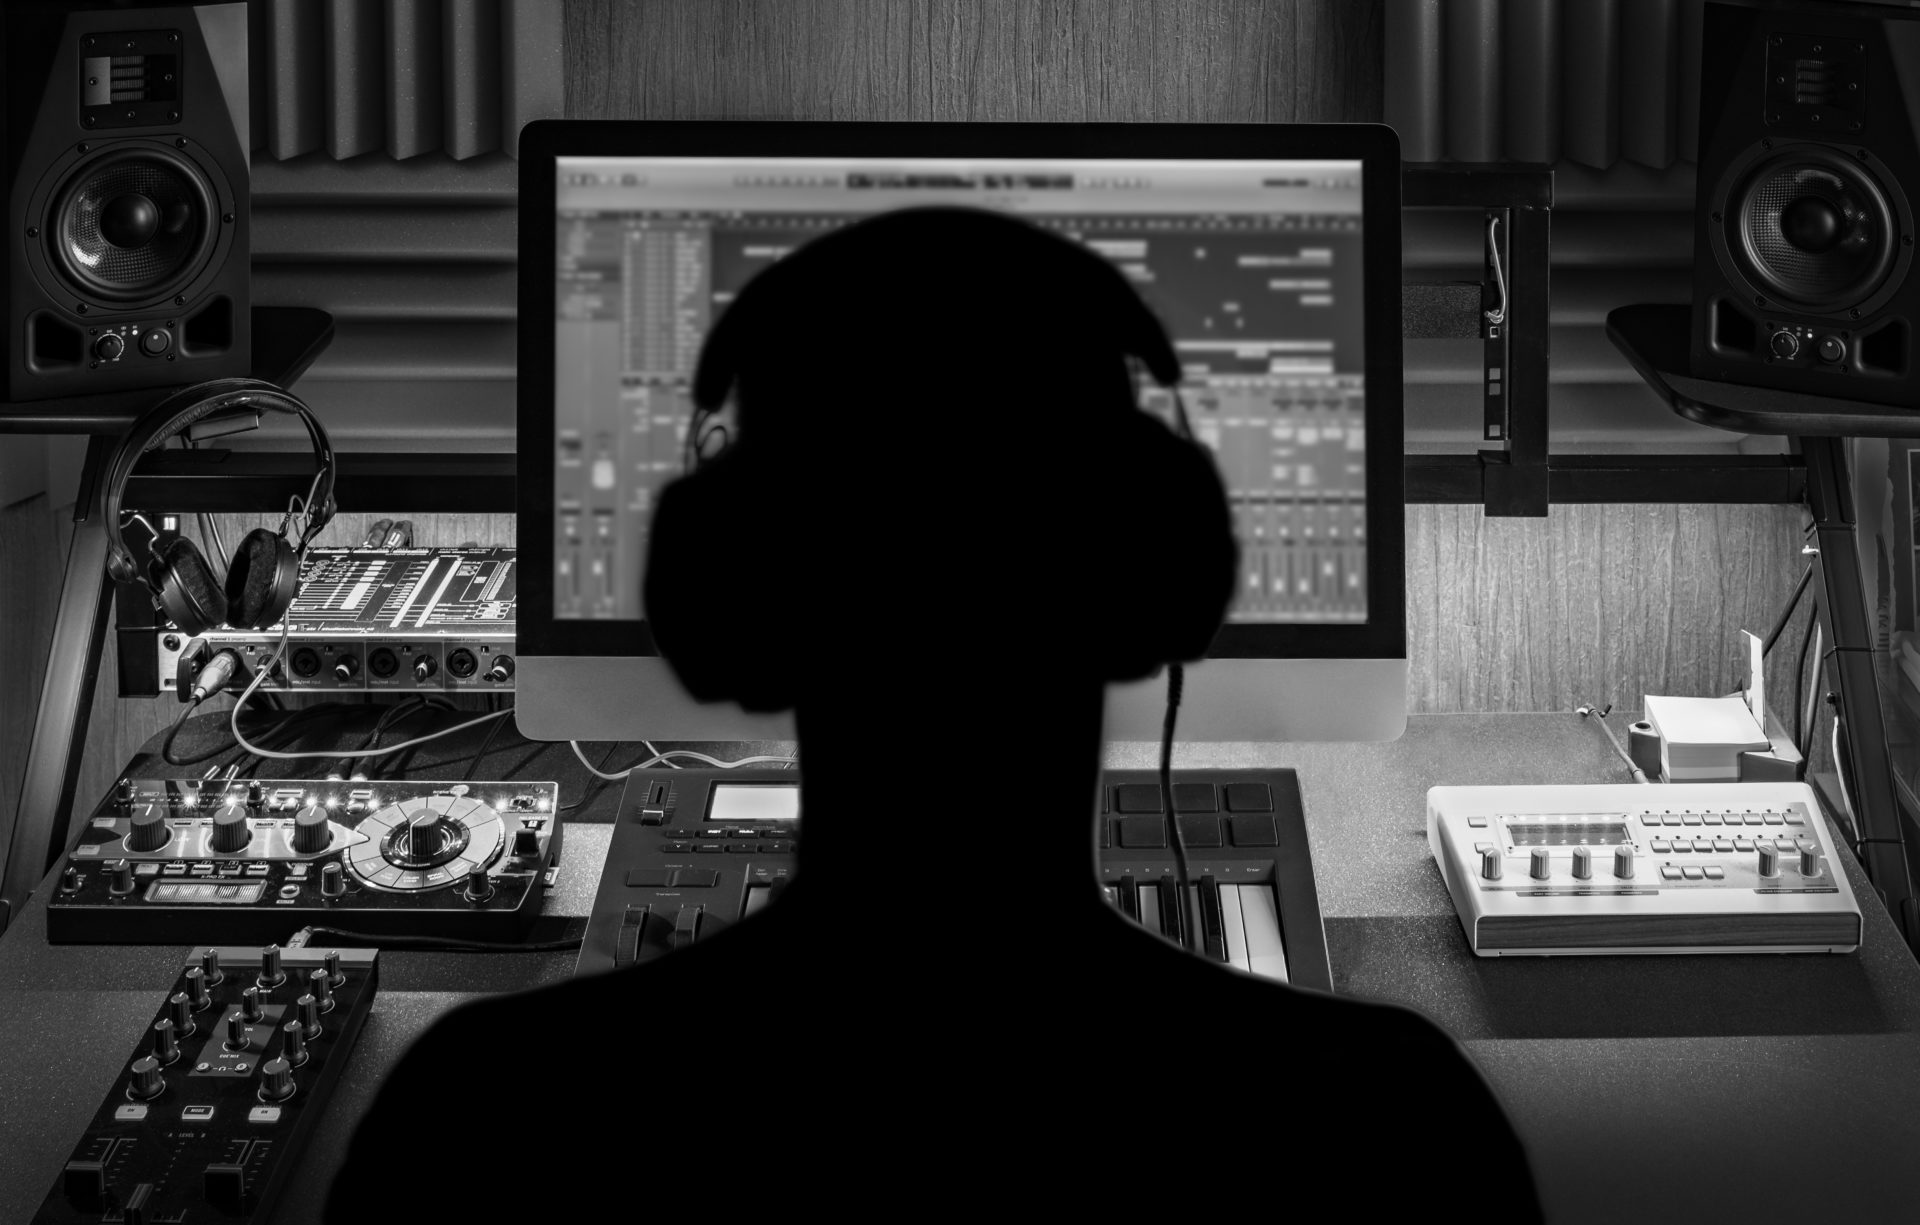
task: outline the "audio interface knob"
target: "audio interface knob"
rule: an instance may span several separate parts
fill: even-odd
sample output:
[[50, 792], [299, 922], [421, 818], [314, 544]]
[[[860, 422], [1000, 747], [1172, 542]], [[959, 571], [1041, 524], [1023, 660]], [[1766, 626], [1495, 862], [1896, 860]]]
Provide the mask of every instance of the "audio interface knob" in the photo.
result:
[[330, 1011], [334, 1006], [332, 995], [332, 983], [324, 968], [316, 968], [308, 974], [308, 992], [318, 1001], [319, 1011], [324, 1012]]
[[332, 834], [328, 815], [325, 809], [317, 805], [308, 805], [300, 810], [296, 816], [292, 840], [293, 849], [298, 853], [307, 854], [323, 851], [330, 845]]
[[127, 845], [130, 850], [141, 852], [150, 852], [166, 846], [173, 836], [167, 824], [165, 808], [161, 804], [149, 803], [135, 806], [132, 811]]
[[297, 1019], [288, 1023], [283, 1029], [284, 1039], [283, 1055], [288, 1062], [296, 1067], [304, 1064], [309, 1057], [306, 1045], [306, 1034], [304, 1024]]
[[245, 848], [250, 841], [251, 835], [247, 820], [247, 812], [244, 806], [238, 803], [229, 802], [221, 807], [214, 817], [210, 841], [213, 851], [224, 853], [233, 853]]
[[1769, 342], [1771, 352], [1778, 358], [1790, 360], [1799, 354], [1799, 340], [1791, 330], [1782, 329], [1773, 333]]
[[1544, 881], [1551, 878], [1551, 866], [1550, 853], [1546, 847], [1534, 847], [1530, 855], [1530, 875], [1533, 880]]
[[282, 970], [282, 954], [279, 945], [269, 945], [261, 948], [261, 969], [258, 979], [260, 985], [269, 989], [285, 981], [286, 977]]
[[133, 1079], [128, 1091], [129, 1096], [141, 1101], [152, 1100], [164, 1092], [165, 1084], [159, 1061], [151, 1056], [143, 1056], [131, 1065]]
[[1613, 871], [1616, 878], [1624, 880], [1632, 879], [1635, 874], [1635, 853], [1630, 845], [1623, 844], [1616, 847], [1614, 857], [1614, 866]]
[[193, 1009], [191, 999], [186, 992], [177, 992], [168, 999], [168, 1018], [173, 1022], [176, 1036], [183, 1037], [192, 1035], [197, 1028], [192, 1020], [191, 1014]]
[[425, 683], [438, 673], [438, 664], [432, 656], [427, 654], [421, 654], [416, 657], [413, 667], [413, 674], [417, 683]]
[[354, 656], [342, 656], [337, 661], [333, 670], [338, 681], [343, 684], [352, 682], [359, 672], [359, 662]]
[[132, 892], [134, 885], [132, 866], [128, 861], [123, 859], [115, 862], [112, 869], [113, 873], [110, 889], [113, 894], [126, 894]]
[[1758, 844], [1758, 873], [1763, 878], [1771, 879], [1779, 877], [1779, 855], [1777, 847], [1770, 843], [1763, 842]]
[[223, 981], [225, 976], [221, 968], [217, 949], [210, 947], [203, 951], [200, 968], [208, 985], [214, 985]]
[[1502, 878], [1503, 872], [1503, 858], [1499, 850], [1490, 848], [1482, 852], [1481, 873], [1482, 878], [1488, 880], [1498, 880]]
[[1573, 849], [1572, 856], [1571, 871], [1574, 878], [1580, 880], [1589, 880], [1592, 874], [1591, 857], [1590, 847], [1578, 846]]
[[154, 1057], [164, 1065], [170, 1065], [179, 1058], [180, 1050], [176, 1027], [170, 1018], [162, 1018], [154, 1023], [152, 1027], [154, 1034]]
[[319, 1038], [324, 1032], [320, 1020], [320, 1010], [318, 1000], [312, 994], [303, 994], [296, 1002], [299, 1020], [302, 1024], [308, 1039]]
[[496, 683], [501, 683], [511, 679], [514, 674], [515, 668], [513, 658], [509, 655], [499, 655], [485, 675], [486, 680]]
[[241, 1007], [236, 1015], [249, 1024], [258, 1022], [263, 1019], [264, 1013], [260, 1002], [261, 990], [256, 986], [248, 986], [243, 990]]
[[293, 1096], [295, 1089], [291, 1066], [285, 1057], [275, 1057], [262, 1065], [262, 1084], [259, 1090], [261, 1101], [282, 1102]]
[[321, 893], [324, 898], [337, 898], [346, 894], [346, 888], [343, 870], [338, 862], [324, 864], [321, 873]]
[[1800, 856], [1800, 870], [1802, 875], [1808, 877], [1818, 877], [1822, 874], [1821, 857], [1817, 844], [1803, 840], [1798, 845]]

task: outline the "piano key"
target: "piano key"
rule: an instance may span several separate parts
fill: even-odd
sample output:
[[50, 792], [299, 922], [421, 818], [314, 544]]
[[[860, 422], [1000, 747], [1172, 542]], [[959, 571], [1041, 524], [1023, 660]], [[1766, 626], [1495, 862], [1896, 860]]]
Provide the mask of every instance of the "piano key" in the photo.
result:
[[1203, 944], [1199, 950], [1210, 960], [1221, 962], [1227, 961], [1219, 894], [1219, 888], [1213, 876], [1203, 876], [1199, 885], [1200, 905], [1199, 922]]
[[1185, 919], [1178, 901], [1178, 882], [1172, 877], [1162, 877], [1158, 884], [1159, 911], [1164, 934], [1176, 943], [1185, 946], [1190, 944], [1185, 931]]
[[1288, 982], [1287, 966], [1277, 905], [1277, 898], [1271, 886], [1242, 886], [1240, 900], [1248, 947], [1249, 969], [1252, 974]]
[[1241, 891], [1249, 886], [1228, 885], [1221, 888], [1219, 893], [1222, 910], [1228, 964], [1244, 972], [1251, 972], [1241, 902]]
[[1144, 928], [1156, 934], [1161, 934], [1163, 929], [1160, 914], [1160, 898], [1158, 889], [1151, 887], [1137, 889], [1138, 920]]
[[1130, 875], [1124, 875], [1117, 884], [1118, 904], [1123, 914], [1130, 918], [1139, 919], [1138, 894], [1134, 878]]

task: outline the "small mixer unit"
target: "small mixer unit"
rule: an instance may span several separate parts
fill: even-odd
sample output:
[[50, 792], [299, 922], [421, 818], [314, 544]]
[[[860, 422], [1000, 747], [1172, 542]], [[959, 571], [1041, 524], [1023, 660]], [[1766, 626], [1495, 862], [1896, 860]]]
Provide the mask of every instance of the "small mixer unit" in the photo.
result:
[[505, 940], [518, 938], [532, 922], [559, 860], [561, 832], [552, 782], [490, 782], [262, 780], [222, 783], [193, 779], [128, 777], [93, 816], [61, 873], [48, 904], [48, 938], [55, 943], [185, 943], [195, 941], [281, 939], [304, 924], [319, 924], [372, 935], [426, 935]]

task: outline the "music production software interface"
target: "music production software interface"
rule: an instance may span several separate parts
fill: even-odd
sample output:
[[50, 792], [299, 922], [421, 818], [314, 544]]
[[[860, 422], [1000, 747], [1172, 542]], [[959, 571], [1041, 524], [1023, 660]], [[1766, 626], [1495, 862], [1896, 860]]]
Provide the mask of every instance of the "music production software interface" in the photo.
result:
[[[555, 618], [639, 620], [646, 537], [657, 490], [683, 470], [694, 366], [711, 323], [756, 273], [817, 235], [872, 214], [911, 205], [956, 204], [1003, 210], [1083, 243], [1117, 264], [1166, 326], [1184, 366], [1182, 389], [1195, 435], [1215, 453], [1233, 507], [1244, 572], [1229, 620], [1254, 623], [1361, 623], [1367, 617], [1361, 170], [1359, 161], [1105, 161], [1083, 160], [560, 158], [557, 171]], [[1171, 396], [1148, 382], [1142, 406], [1171, 417]]]

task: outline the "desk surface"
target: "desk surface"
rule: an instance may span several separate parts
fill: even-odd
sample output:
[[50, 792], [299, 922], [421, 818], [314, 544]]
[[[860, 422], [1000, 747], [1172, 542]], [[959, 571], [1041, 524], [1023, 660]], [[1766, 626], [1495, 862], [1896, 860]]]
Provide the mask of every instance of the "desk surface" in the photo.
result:
[[[1624, 774], [1600, 732], [1573, 715], [1417, 715], [1400, 741], [1385, 745], [1188, 745], [1176, 755], [1180, 767], [1290, 766], [1299, 769], [1337, 992], [1419, 1007], [1463, 1040], [1506, 1104], [1530, 1151], [1552, 1221], [1726, 1220], [1799, 1222], [1913, 1220], [1920, 1206], [1920, 971], [1883, 913], [1868, 906], [1862, 948], [1854, 955], [1474, 959], [1425, 844], [1424, 796], [1429, 785], [1622, 781]], [[28, 1221], [186, 956], [186, 946], [47, 946], [43, 895], [38, 891], [0, 945], [0, 1221]], [[434, 1017], [468, 997], [560, 980], [571, 973], [573, 954], [462, 954], [384, 951], [381, 992], [342, 1084], [282, 1205], [281, 1222], [313, 1222], [347, 1137], [401, 1051]], [[587, 915], [607, 843], [614, 788], [582, 808], [566, 837], [566, 861], [544, 911], [554, 936]], [[1111, 745], [1108, 767], [1153, 766], [1153, 745]], [[1841, 859], [1863, 903], [1874, 895], [1844, 851]], [[1444, 1103], [1416, 1103], [1437, 1129], [1449, 1126]]]

